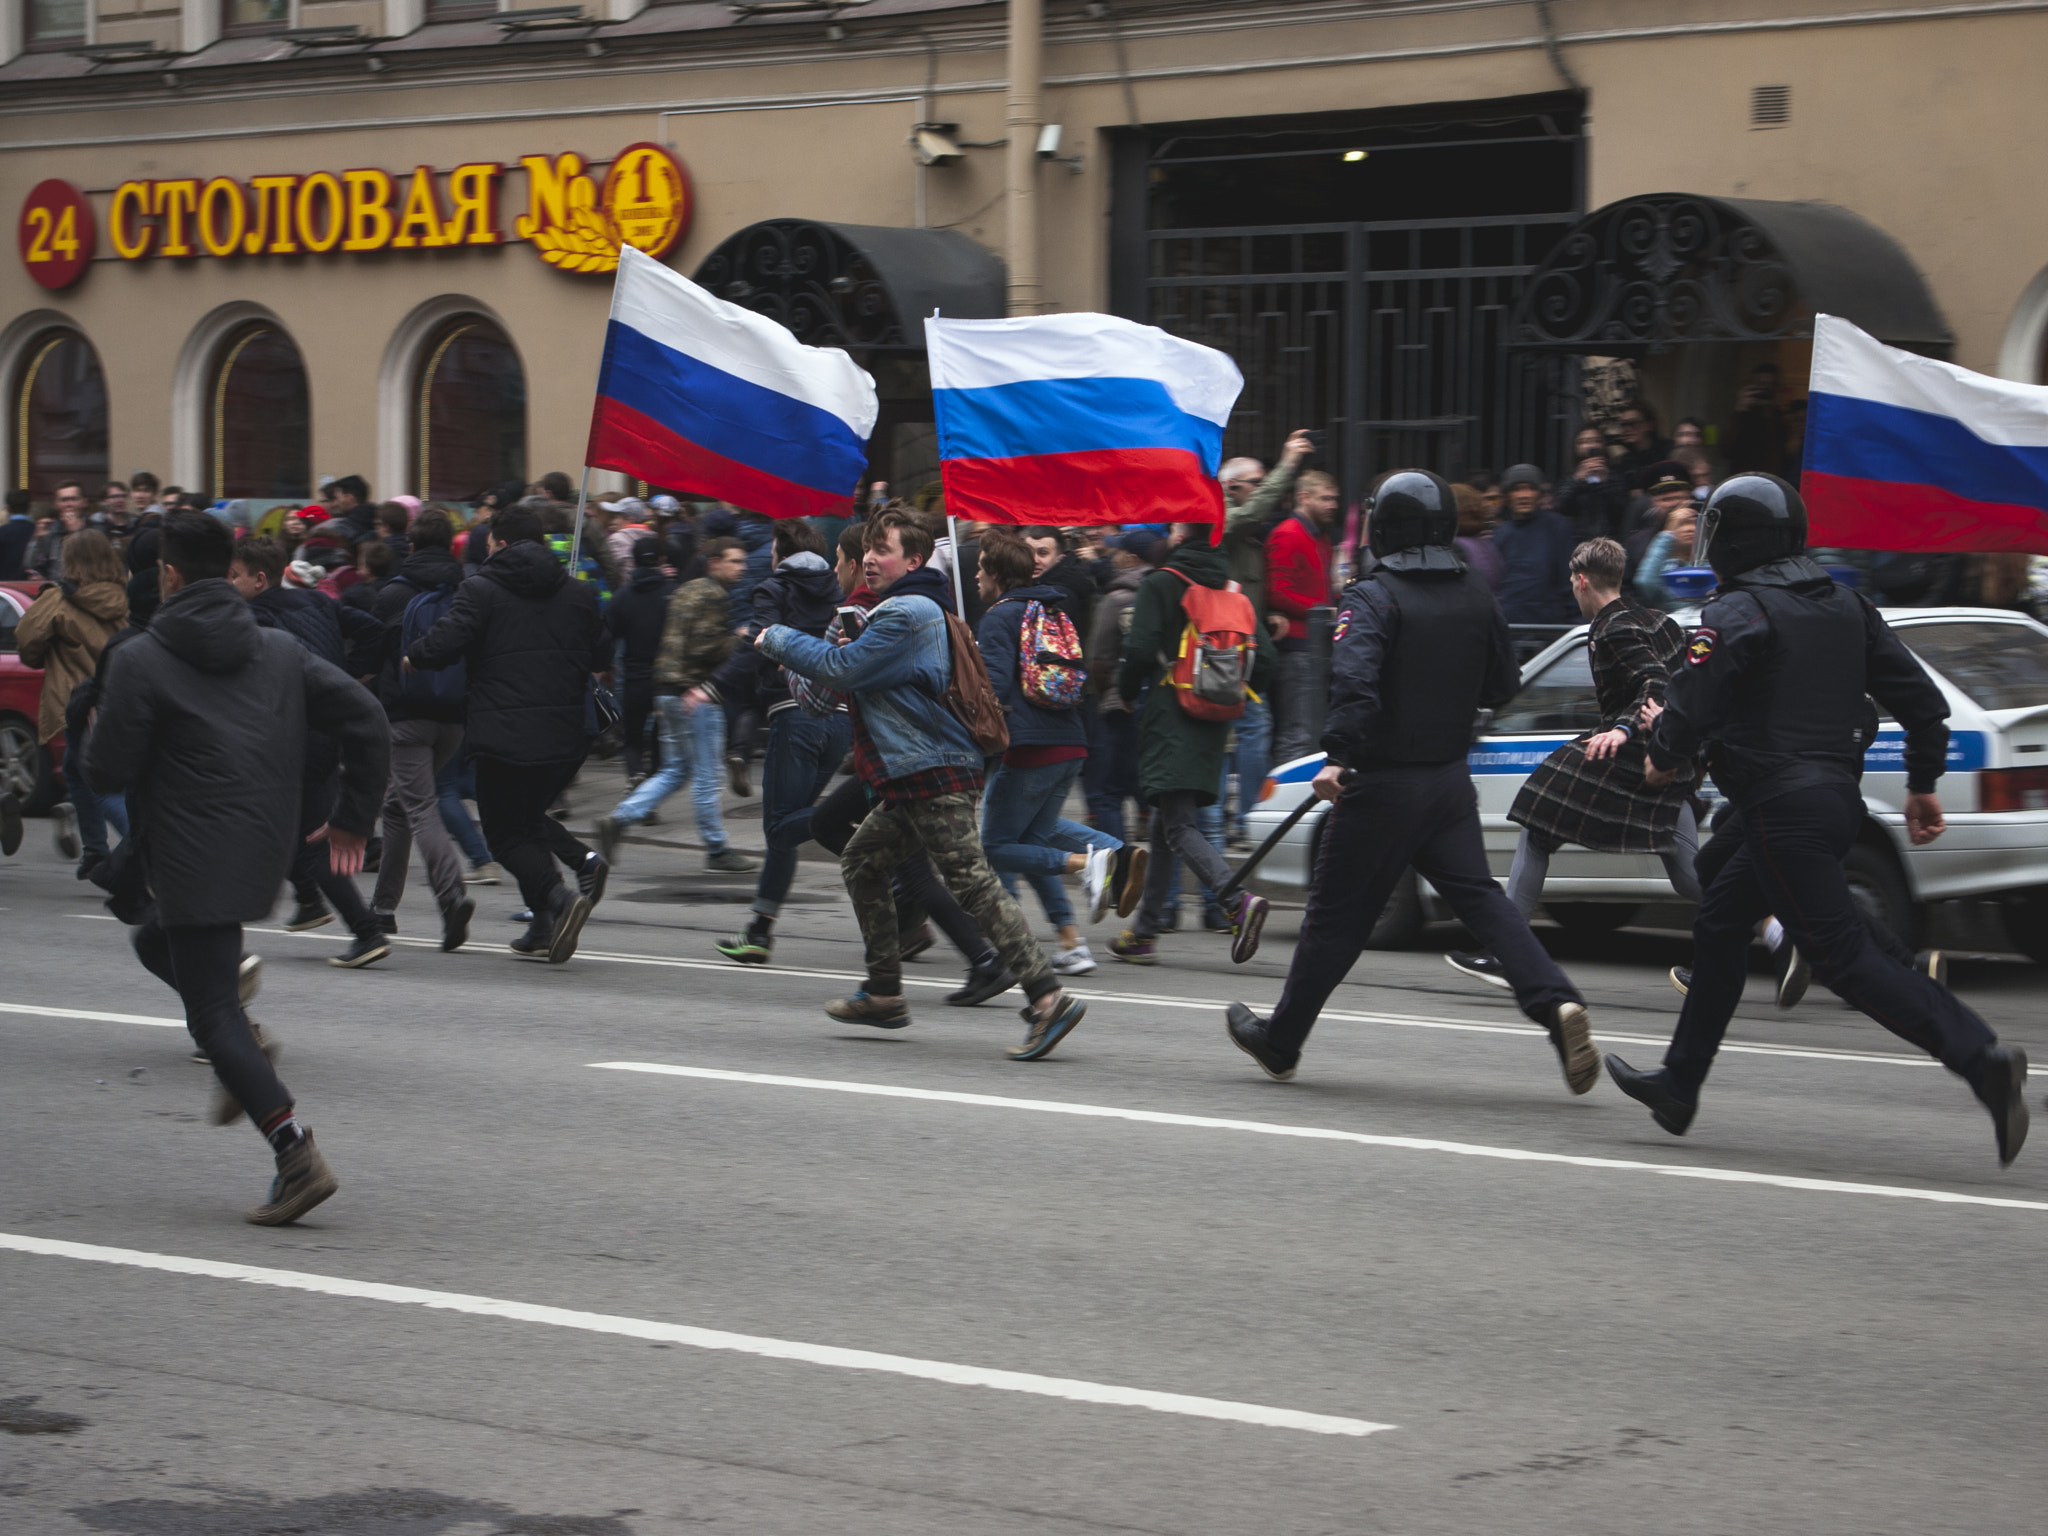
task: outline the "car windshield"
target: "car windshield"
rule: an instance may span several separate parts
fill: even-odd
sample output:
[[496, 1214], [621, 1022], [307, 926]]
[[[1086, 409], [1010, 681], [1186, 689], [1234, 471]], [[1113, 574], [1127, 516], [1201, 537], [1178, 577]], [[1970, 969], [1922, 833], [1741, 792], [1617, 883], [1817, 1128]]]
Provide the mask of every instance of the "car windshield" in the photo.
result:
[[1982, 709], [1993, 711], [2048, 705], [2048, 637], [2032, 626], [2016, 622], [1953, 622], [1901, 626], [1899, 636], [1924, 664], [1948, 680]]
[[1488, 730], [1489, 735], [1542, 732], [1575, 734], [1600, 727], [1601, 718], [1586, 645], [1578, 643], [1525, 682], [1516, 696], [1497, 716]]

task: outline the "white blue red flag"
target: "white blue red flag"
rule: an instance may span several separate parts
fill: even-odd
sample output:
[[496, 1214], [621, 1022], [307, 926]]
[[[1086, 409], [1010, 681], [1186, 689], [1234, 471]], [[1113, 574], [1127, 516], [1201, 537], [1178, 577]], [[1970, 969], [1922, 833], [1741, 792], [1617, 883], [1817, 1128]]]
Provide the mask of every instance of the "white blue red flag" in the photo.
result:
[[879, 414], [875, 381], [842, 350], [805, 346], [782, 324], [723, 300], [628, 245], [622, 252], [585, 461], [593, 467], [614, 469], [673, 490], [715, 497], [772, 517], [847, 513], [866, 464], [865, 446]]
[[2013, 383], [1886, 346], [1844, 319], [1817, 316], [1801, 486], [1810, 519], [1810, 545], [1937, 552], [1985, 551], [2048, 554], [2048, 386]]
[[1061, 314], [996, 320], [926, 319], [926, 334], [947, 511], [979, 522], [1047, 525], [1156, 522], [1221, 522], [1225, 510], [1217, 481], [1223, 431], [1244, 379], [1227, 354], [1130, 321], [1100, 314]]

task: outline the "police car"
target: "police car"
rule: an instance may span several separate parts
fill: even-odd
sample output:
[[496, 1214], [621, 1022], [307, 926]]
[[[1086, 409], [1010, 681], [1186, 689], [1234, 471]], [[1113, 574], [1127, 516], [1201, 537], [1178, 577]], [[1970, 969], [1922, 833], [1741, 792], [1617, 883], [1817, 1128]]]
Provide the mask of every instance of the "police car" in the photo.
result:
[[[1928, 847], [1911, 848], [1904, 827], [1903, 731], [1886, 719], [1866, 759], [1862, 788], [1870, 819], [1845, 863], [1855, 895], [1912, 947], [1918, 947], [1937, 903], [1994, 901], [2002, 910], [2005, 932], [1964, 929], [1974, 941], [1998, 949], [2009, 943], [2037, 961], [2048, 964], [2048, 626], [2009, 610], [1951, 607], [1880, 610], [1940, 687], [1950, 707], [1947, 771], [1938, 786], [1949, 829]], [[1494, 718], [1469, 755], [1491, 869], [1504, 880], [1520, 830], [1506, 817], [1525, 778], [1558, 745], [1601, 724], [1582, 623], [1524, 665], [1520, 690]], [[1657, 856], [1599, 853], [1568, 844], [1551, 861], [1544, 902], [1549, 916], [1569, 931], [1595, 935], [1621, 928], [1645, 905], [1677, 901]], [[1425, 923], [1449, 917], [1448, 905], [1410, 870], [1372, 938], [1376, 948], [1414, 943]], [[1252, 839], [1260, 843], [1305, 796], [1324, 759], [1319, 753], [1276, 769], [1248, 821]], [[1261, 881], [1303, 886], [1321, 838], [1324, 810], [1305, 815], [1257, 871]], [[1954, 908], [1958, 920], [1984, 917], [1980, 909]]]

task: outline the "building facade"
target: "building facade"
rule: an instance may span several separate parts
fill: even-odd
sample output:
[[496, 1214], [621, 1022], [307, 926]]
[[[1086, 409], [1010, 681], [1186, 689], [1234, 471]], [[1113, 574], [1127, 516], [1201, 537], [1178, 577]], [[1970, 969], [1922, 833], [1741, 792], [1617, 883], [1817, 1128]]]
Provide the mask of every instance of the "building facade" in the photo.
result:
[[1318, 427], [1353, 493], [1380, 469], [1423, 462], [1455, 474], [1529, 458], [1558, 471], [1585, 403], [1584, 359], [1617, 359], [1661, 414], [1721, 421], [1769, 363], [1788, 403], [1802, 395], [1812, 312], [1841, 312], [1886, 339], [2010, 377], [2041, 380], [2048, 323], [2048, 205], [2010, 186], [2048, 147], [2034, 87], [2048, 58], [2048, 0], [1553, 0], [1045, 0], [1039, 83], [1019, 75], [1008, 7], [941, 0], [601, 0], [523, 8], [439, 0], [5, 0], [0, 19], [0, 189], [18, 217], [19, 256], [0, 266], [0, 367], [10, 410], [0, 474], [43, 497], [58, 480], [152, 471], [182, 487], [260, 500], [303, 497], [326, 475], [362, 473], [377, 491], [467, 500], [489, 485], [580, 465], [618, 243], [625, 239], [818, 343], [848, 346], [877, 376], [885, 405], [870, 469], [905, 490], [928, 481], [935, 463], [920, 318], [1036, 309], [1122, 312], [1230, 350], [1248, 377], [1228, 451], [1270, 454], [1292, 426]]

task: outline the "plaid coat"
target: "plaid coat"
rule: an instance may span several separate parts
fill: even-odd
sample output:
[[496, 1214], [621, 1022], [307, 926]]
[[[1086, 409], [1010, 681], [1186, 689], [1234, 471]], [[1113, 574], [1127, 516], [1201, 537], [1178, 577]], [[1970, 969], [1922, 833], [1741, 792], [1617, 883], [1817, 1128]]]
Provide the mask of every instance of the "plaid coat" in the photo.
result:
[[1644, 777], [1646, 738], [1639, 716], [1646, 701], [1663, 702], [1666, 682], [1685, 654], [1686, 637], [1678, 622], [1623, 597], [1608, 605], [1594, 620], [1587, 640], [1603, 731], [1624, 723], [1634, 733], [1613, 758], [1589, 762], [1584, 747], [1592, 731], [1559, 747], [1528, 777], [1508, 817], [1550, 844], [1576, 843], [1597, 851], [1641, 853], [1665, 851], [1673, 845], [1679, 809], [1691, 792], [1695, 775], [1690, 766], [1682, 767], [1672, 785], [1660, 789], [1649, 786]]

